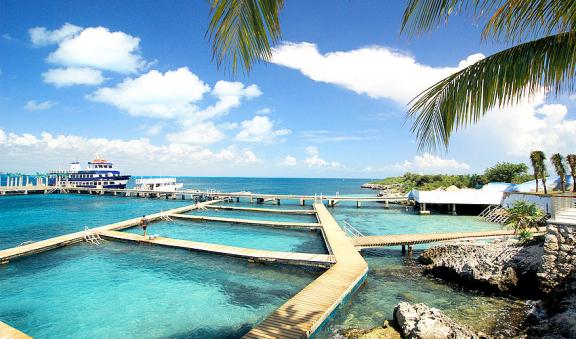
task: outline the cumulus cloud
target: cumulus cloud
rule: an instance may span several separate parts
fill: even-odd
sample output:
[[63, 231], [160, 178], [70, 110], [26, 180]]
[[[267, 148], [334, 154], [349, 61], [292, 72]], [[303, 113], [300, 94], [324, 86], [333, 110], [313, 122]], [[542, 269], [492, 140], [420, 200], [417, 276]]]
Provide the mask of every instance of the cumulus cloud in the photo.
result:
[[344, 166], [338, 162], [332, 161], [328, 161], [321, 158], [320, 159], [318, 147], [310, 146], [306, 148], [306, 152], [308, 156], [303, 160], [303, 163], [312, 168], [314, 167], [319, 168], [330, 168], [334, 169], [343, 168]]
[[496, 149], [510, 156], [517, 156], [526, 159], [532, 150], [541, 150], [548, 154], [555, 153], [572, 153], [576, 147], [576, 120], [568, 118], [568, 108], [561, 104], [545, 104], [546, 96], [543, 91], [532, 98], [526, 98], [513, 106], [489, 111], [478, 124], [460, 133], [455, 137], [454, 144], [463, 143], [473, 144], [477, 147], [489, 150]]
[[117, 32], [111, 32], [108, 28], [102, 27], [90, 27], [83, 30], [77, 35], [71, 38], [67, 38], [60, 42], [58, 48], [48, 56], [47, 62], [70, 67], [88, 67], [122, 73], [133, 73], [144, 66], [144, 62], [138, 52], [140, 39], [119, 31]]
[[71, 154], [76, 159], [89, 159], [97, 155], [108, 156], [122, 160], [123, 168], [129, 168], [142, 172], [142, 163], [162, 164], [162, 166], [172, 166], [180, 171], [204, 165], [211, 165], [220, 163], [244, 165], [261, 161], [250, 149], [240, 149], [233, 145], [217, 151], [194, 145], [175, 143], [160, 145], [152, 144], [149, 139], [145, 138], [127, 140], [100, 138], [89, 138], [73, 135], [55, 135], [44, 132], [38, 136], [26, 133], [22, 134], [7, 133], [0, 129], [0, 162], [5, 163], [13, 163], [19, 159], [28, 166], [36, 170], [57, 164], [67, 160], [62, 158], [62, 154]]
[[61, 28], [53, 31], [48, 30], [44, 27], [36, 27], [29, 29], [29, 33], [32, 44], [37, 47], [50, 45], [59, 43], [74, 36], [83, 30], [83, 28], [69, 23], [65, 23]]
[[24, 107], [27, 110], [32, 111], [45, 110], [49, 109], [53, 107], [57, 104], [57, 102], [51, 101], [36, 102], [35, 100], [29, 100]]
[[433, 155], [429, 153], [426, 153], [422, 155], [416, 155], [413, 159], [392, 165], [388, 165], [381, 168], [376, 168], [370, 167], [366, 168], [366, 171], [373, 172], [385, 172], [389, 171], [412, 172], [431, 174], [460, 173], [465, 173], [469, 172], [471, 167], [466, 162], [460, 162], [454, 159], [445, 159], [441, 157]]
[[256, 111], [256, 115], [266, 115], [272, 113], [272, 109], [265, 107], [267, 108], [263, 108]]
[[83, 68], [61, 68], [51, 69], [42, 74], [43, 80], [46, 83], [52, 84], [58, 87], [63, 87], [75, 85], [97, 85], [103, 82], [104, 78], [101, 71], [85, 67]]
[[196, 124], [176, 133], [171, 133], [167, 135], [167, 141], [174, 143], [179, 143], [197, 145], [203, 145], [212, 144], [222, 140], [226, 136], [211, 122], [205, 122]]
[[298, 160], [294, 157], [290, 155], [287, 155], [283, 160], [281, 163], [282, 165], [289, 166], [294, 166], [298, 164]]
[[254, 119], [242, 121], [240, 125], [241, 129], [236, 136], [236, 140], [244, 142], [263, 142], [270, 143], [278, 140], [279, 137], [287, 135], [292, 132], [288, 129], [284, 128], [275, 130], [274, 125], [276, 123], [266, 116], [255, 116]]
[[202, 99], [203, 95], [211, 88], [201, 80], [186, 67], [163, 73], [153, 70], [136, 78], [127, 78], [115, 87], [99, 89], [88, 97], [89, 100], [110, 104], [124, 111], [133, 116], [145, 116], [157, 118], [173, 118], [193, 114], [198, 110], [194, 103]]
[[365, 94], [373, 98], [387, 98], [404, 105], [420, 92], [444, 77], [483, 58], [483, 54], [474, 54], [463, 60], [457, 66], [447, 67], [432, 67], [417, 62], [414, 57], [403, 52], [380, 46], [367, 47], [354, 50], [333, 52], [321, 54], [315, 44], [304, 42], [300, 43], [285, 43], [274, 50], [272, 63], [298, 70], [313, 80], [338, 85], [360, 94]]

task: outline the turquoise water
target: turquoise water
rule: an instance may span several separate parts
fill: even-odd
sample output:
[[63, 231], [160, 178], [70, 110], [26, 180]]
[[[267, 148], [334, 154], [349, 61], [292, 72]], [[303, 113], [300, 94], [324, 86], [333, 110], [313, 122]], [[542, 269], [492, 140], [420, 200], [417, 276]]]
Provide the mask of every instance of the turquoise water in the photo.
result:
[[56, 195], [34, 195], [4, 196], [0, 197], [0, 249], [16, 246], [25, 241], [36, 241], [83, 230], [85, 225], [91, 228], [151, 213], [183, 206], [191, 202], [159, 200], [105, 196], [75, 195]]
[[[321, 233], [316, 231], [274, 228], [263, 226], [254, 226], [216, 222], [199, 222], [175, 219], [171, 221], [161, 221], [152, 223], [147, 230], [148, 234], [157, 234], [164, 237], [202, 242], [257, 249], [280, 251], [310, 253], [327, 253]], [[124, 231], [131, 233], [142, 234], [142, 230], [136, 226]]]
[[229, 218], [254, 220], [273, 221], [305, 223], [317, 223], [318, 221], [314, 215], [280, 214], [282, 213], [254, 212], [230, 210], [221, 210], [208, 209], [204, 210], [193, 210], [185, 214], [188, 214], [200, 216]]
[[236, 338], [241, 336], [284, 302], [317, 277], [321, 273], [300, 268], [254, 264], [222, 256], [203, 255], [191, 252], [152, 246], [142, 246], [106, 241], [104, 246], [76, 245], [28, 257], [0, 267], [0, 288], [2, 295], [0, 306], [0, 320], [37, 338]]

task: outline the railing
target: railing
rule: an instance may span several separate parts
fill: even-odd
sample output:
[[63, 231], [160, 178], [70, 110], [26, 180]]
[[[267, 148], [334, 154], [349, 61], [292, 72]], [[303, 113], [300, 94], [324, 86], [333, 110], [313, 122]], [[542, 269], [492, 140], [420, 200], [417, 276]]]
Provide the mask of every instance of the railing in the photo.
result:
[[362, 233], [354, 227], [352, 226], [348, 220], [344, 220], [343, 222], [344, 226], [343, 228], [346, 234], [350, 237], [362, 237], [365, 235]]
[[551, 196], [551, 219], [555, 219], [561, 212], [570, 208], [576, 208], [576, 196], [572, 195], [559, 195], [557, 196]]
[[86, 234], [84, 236], [84, 240], [89, 243], [95, 245], [100, 245], [102, 240], [99, 234], [90, 232], [90, 230], [89, 228], [85, 226], [85, 230]]

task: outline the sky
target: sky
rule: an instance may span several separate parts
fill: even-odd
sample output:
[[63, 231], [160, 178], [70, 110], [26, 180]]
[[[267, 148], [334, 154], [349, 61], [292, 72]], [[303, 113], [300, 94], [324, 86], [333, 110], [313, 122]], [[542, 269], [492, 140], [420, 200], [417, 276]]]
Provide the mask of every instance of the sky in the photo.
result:
[[481, 19], [459, 16], [430, 33], [409, 37], [399, 32], [405, 1], [316, 1], [288, 0], [281, 14], [283, 38], [269, 63], [259, 62], [249, 74], [234, 75], [213, 63], [208, 37], [209, 1], [148, 1], [0, 0], [0, 172], [43, 172], [76, 161], [84, 163], [98, 156], [110, 160], [122, 171], [135, 175], [378, 178], [405, 173], [478, 173], [500, 161], [527, 162], [530, 151], [539, 149], [549, 153], [576, 153], [576, 96], [551, 96], [544, 91], [511, 107], [493, 109], [478, 124], [455, 133], [448, 150], [437, 153], [419, 152], [405, 112], [412, 97], [444, 77], [509, 45], [481, 40]]

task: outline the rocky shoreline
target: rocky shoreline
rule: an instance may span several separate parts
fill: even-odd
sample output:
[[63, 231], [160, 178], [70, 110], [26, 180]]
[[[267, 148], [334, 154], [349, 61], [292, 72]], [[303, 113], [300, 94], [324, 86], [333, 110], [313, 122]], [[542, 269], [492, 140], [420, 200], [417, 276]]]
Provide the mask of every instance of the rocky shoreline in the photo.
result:
[[[442, 280], [490, 293], [521, 299], [534, 307], [526, 316], [519, 332], [510, 336], [528, 338], [576, 338], [576, 271], [572, 269], [570, 274], [559, 282], [554, 289], [548, 290], [549, 280], [542, 280], [544, 267], [546, 267], [550, 249], [549, 240], [538, 239], [529, 243], [520, 243], [515, 240], [500, 240], [482, 244], [470, 242], [439, 245], [424, 251], [418, 259], [424, 267], [424, 273]], [[394, 308], [394, 319], [380, 327], [368, 330], [349, 329], [342, 334], [347, 338], [489, 338], [491, 334], [477, 333], [455, 322], [440, 311], [422, 304], [412, 304], [403, 301]]]

